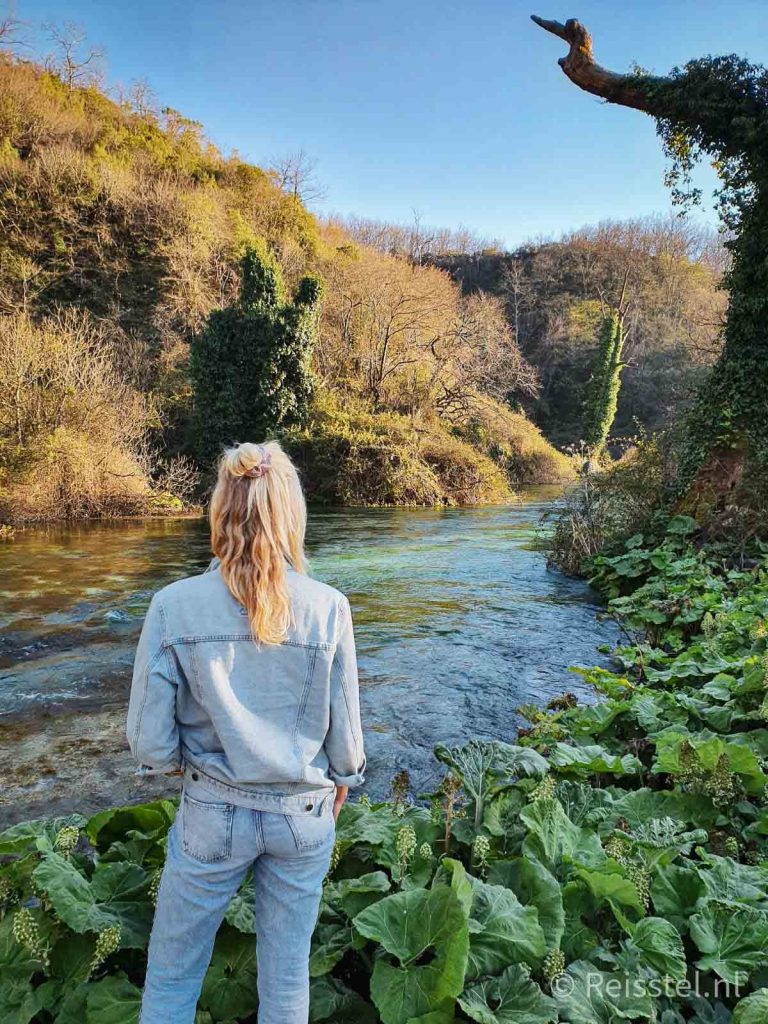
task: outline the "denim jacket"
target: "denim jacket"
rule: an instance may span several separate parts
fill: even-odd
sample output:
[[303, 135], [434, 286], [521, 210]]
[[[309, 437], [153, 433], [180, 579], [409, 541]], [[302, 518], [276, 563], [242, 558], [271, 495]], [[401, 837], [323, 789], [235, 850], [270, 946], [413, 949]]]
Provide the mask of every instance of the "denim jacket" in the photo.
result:
[[203, 574], [179, 580], [156, 593], [149, 607], [138, 644], [128, 712], [127, 735], [131, 751], [146, 773], [164, 773], [183, 767], [186, 778], [235, 804], [285, 812], [311, 809], [307, 797], [323, 801], [336, 785], [361, 786], [365, 767], [354, 638], [348, 599], [335, 589], [289, 568], [287, 574], [293, 621], [283, 644], [259, 645], [252, 639], [247, 613], [228, 590], [217, 567]]

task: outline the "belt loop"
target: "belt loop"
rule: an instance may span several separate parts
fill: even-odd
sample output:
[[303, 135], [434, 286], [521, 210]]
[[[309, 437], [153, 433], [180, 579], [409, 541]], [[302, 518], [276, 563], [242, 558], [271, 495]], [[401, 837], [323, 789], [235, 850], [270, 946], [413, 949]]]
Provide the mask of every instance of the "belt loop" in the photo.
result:
[[335, 796], [335, 792], [333, 789], [321, 802], [321, 816], [325, 814], [329, 806], [332, 812], [333, 803]]

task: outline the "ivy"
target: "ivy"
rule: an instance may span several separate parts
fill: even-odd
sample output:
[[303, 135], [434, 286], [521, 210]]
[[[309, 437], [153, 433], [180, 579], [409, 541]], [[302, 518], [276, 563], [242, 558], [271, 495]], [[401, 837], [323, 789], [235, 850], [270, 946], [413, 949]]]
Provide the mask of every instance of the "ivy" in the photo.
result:
[[258, 441], [282, 429], [304, 424], [315, 385], [310, 365], [323, 286], [318, 278], [309, 275], [299, 282], [293, 301], [286, 301], [284, 284], [279, 264], [263, 245], [249, 247], [242, 260], [242, 284], [238, 301], [230, 307], [212, 312], [203, 330], [192, 339], [190, 367], [194, 398], [194, 447], [203, 461], [212, 461], [225, 445], [248, 440]]
[[621, 374], [624, 364], [621, 359], [624, 342], [624, 332], [622, 318], [618, 311], [614, 310], [602, 319], [599, 332], [599, 344], [585, 405], [584, 426], [584, 440], [592, 458], [597, 459], [605, 446], [616, 415], [621, 381]]
[[[742, 466], [746, 467], [748, 478], [759, 481], [768, 468], [768, 260], [768, 151], [765, 142], [768, 119], [768, 70], [735, 55], [695, 59], [661, 79], [637, 76], [637, 86], [646, 90], [657, 117], [657, 129], [672, 164], [667, 176], [674, 202], [685, 207], [700, 201], [700, 193], [691, 187], [691, 171], [703, 156], [711, 161], [721, 181], [716, 196], [732, 262], [722, 285], [731, 292], [722, 352], [689, 417], [682, 469], [683, 480], [689, 480], [711, 462], [714, 453], [722, 471], [713, 468], [711, 486], [715, 495], [738, 484]], [[728, 464], [731, 459], [737, 472], [729, 473]]]

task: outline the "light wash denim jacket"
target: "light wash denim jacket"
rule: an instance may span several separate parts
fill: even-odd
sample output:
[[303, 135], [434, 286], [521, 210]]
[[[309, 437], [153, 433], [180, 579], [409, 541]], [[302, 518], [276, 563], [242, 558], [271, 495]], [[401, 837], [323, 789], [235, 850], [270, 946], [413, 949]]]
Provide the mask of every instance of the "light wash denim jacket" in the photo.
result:
[[203, 574], [180, 580], [156, 592], [148, 610], [137, 649], [128, 713], [127, 734], [132, 753], [146, 773], [165, 773], [183, 767], [186, 780], [236, 804], [285, 813], [312, 809], [306, 800], [325, 799], [337, 785], [361, 786], [365, 767], [353, 629], [348, 599], [335, 589], [289, 568], [287, 574], [293, 620], [285, 641], [279, 645], [257, 645], [252, 638], [247, 613], [228, 590], [217, 567]]

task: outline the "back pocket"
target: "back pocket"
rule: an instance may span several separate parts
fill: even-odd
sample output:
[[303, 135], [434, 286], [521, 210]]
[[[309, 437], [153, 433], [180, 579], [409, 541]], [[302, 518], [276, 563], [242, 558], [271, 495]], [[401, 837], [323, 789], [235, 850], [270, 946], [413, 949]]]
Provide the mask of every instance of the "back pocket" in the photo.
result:
[[214, 863], [228, 859], [231, 855], [234, 806], [226, 803], [211, 803], [199, 801], [184, 794], [182, 798], [182, 843], [184, 852], [194, 859], [203, 863]]
[[327, 812], [320, 815], [285, 814], [285, 818], [291, 830], [298, 850], [302, 852], [318, 848], [327, 843], [335, 835], [335, 821], [332, 813]]

